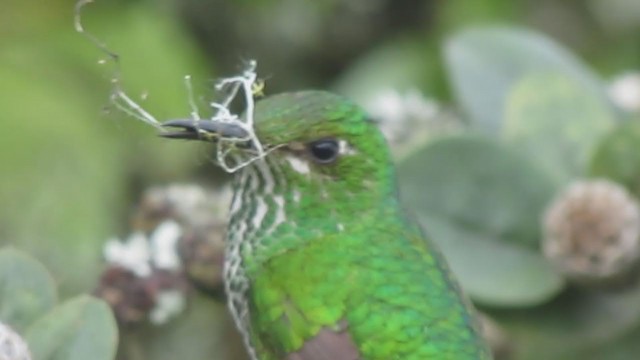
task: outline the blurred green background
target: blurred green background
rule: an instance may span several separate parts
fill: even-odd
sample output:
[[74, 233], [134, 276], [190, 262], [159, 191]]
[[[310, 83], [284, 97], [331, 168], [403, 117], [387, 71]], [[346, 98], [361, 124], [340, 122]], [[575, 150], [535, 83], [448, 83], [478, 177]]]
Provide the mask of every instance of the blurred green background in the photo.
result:
[[[516, 33], [525, 27], [560, 44], [585, 64], [568, 64], [588, 83], [603, 88], [616, 75], [640, 69], [640, 3], [636, 0], [494, 0], [478, 1], [456, 0], [336, 0], [314, 1], [281, 0], [231, 1], [201, 0], [97, 1], [83, 9], [83, 25], [121, 56], [122, 83], [126, 91], [159, 119], [186, 117], [189, 112], [183, 75], [192, 74], [196, 94], [210, 95], [212, 79], [237, 73], [246, 59], [257, 59], [259, 76], [266, 78], [266, 94], [305, 88], [333, 89], [366, 105], [375, 100], [375, 96], [390, 89], [401, 92], [415, 90], [461, 116], [463, 123], [474, 117], [474, 106], [460, 84], [484, 80], [462, 76], [455, 70], [456, 51], [473, 51], [464, 37], [453, 38], [466, 29], [490, 25]], [[101, 253], [106, 238], [127, 235], [130, 217], [143, 189], [153, 185], [192, 181], [210, 185], [222, 183], [226, 176], [213, 169], [199, 145], [161, 141], [152, 129], [108, 106], [113, 63], [100, 64], [107, 56], [73, 29], [74, 0], [27, 1], [4, 0], [0, 17], [0, 201], [0, 245], [11, 245], [32, 254], [51, 271], [63, 297], [93, 289], [104, 266]], [[552, 172], [548, 185], [538, 183], [540, 193], [548, 194], [576, 173], [553, 173], [553, 165], [542, 162], [540, 166]], [[526, 327], [518, 318], [532, 315], [508, 313], [502, 322], [516, 333]], [[528, 132], [514, 125], [508, 129], [507, 141], [520, 142]], [[547, 346], [543, 340], [523, 347], [516, 358], [531, 358], [536, 346]], [[562, 286], [556, 280], [542, 291], [547, 302]], [[500, 318], [504, 310], [489, 298], [489, 312]], [[519, 118], [532, 113], [525, 109], [499, 109]], [[559, 328], [549, 320], [537, 331], [552, 332]], [[436, 234], [451, 231], [446, 225], [433, 224]], [[543, 207], [547, 195], [532, 200], [536, 209]], [[627, 359], [633, 349], [614, 357], [593, 357]], [[571, 92], [576, 83], [559, 83]], [[600, 349], [610, 355], [608, 339]], [[487, 114], [483, 118], [497, 120], [501, 115]], [[571, 340], [576, 349], [582, 338]], [[621, 339], [633, 344], [635, 336]], [[559, 359], [569, 355], [554, 353]], [[512, 39], [517, 48], [519, 37]], [[528, 88], [518, 88], [526, 95]]]

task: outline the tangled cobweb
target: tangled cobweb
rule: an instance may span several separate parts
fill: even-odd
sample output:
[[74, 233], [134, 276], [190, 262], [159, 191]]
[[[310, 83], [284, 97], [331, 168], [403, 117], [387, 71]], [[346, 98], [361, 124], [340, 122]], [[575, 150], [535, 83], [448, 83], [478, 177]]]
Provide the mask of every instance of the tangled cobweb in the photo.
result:
[[[214, 87], [216, 92], [222, 94], [222, 100], [218, 102], [212, 101], [207, 104], [214, 113], [209, 117], [202, 117], [195, 100], [190, 75], [184, 77], [190, 111], [190, 119], [196, 122], [204, 120], [234, 125], [244, 130], [247, 134], [245, 138], [216, 137], [214, 142], [216, 146], [216, 155], [215, 162], [227, 172], [232, 173], [265, 156], [276, 148], [265, 149], [256, 135], [254, 128], [254, 113], [255, 97], [261, 93], [264, 83], [256, 77], [257, 60], [249, 60], [244, 69], [239, 75], [223, 78], [217, 81]], [[85, 36], [104, 53], [115, 66], [114, 74], [111, 81], [112, 87], [110, 102], [113, 106], [126, 114], [155, 128], [162, 133], [167, 131], [160, 121], [127, 94], [122, 87], [119, 66], [119, 55], [108, 48], [106, 44], [85, 29], [81, 20], [81, 9], [94, 0], [79, 0], [76, 5], [75, 18], [74, 22], [76, 31]], [[231, 105], [238, 97], [242, 97], [244, 104], [244, 111], [236, 112], [231, 111]], [[233, 151], [241, 143], [245, 149], [241, 155]], [[212, 134], [198, 129], [204, 138], [211, 138]]]

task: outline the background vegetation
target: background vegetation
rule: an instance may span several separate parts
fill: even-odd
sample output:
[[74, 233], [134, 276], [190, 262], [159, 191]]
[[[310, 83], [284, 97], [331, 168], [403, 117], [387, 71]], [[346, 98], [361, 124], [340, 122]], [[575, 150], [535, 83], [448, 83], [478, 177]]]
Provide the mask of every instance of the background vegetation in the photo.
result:
[[[430, 234], [439, 243], [471, 298], [499, 326], [504, 359], [632, 359], [640, 350], [640, 289], [633, 283], [617, 288], [577, 285], [551, 265], [541, 252], [543, 211], [561, 190], [577, 179], [605, 177], [624, 185], [632, 195], [638, 195], [639, 110], [622, 106], [609, 92], [613, 78], [640, 69], [640, 4], [637, 0], [541, 1], [330, 0], [322, 1], [266, 0], [255, 1], [173, 0], [98, 1], [84, 10], [83, 24], [120, 55], [124, 88], [159, 119], [184, 117], [189, 111], [183, 77], [192, 74], [196, 94], [210, 95], [211, 79], [236, 73], [246, 59], [257, 59], [259, 75], [267, 79], [266, 94], [308, 88], [330, 89], [351, 97], [378, 116], [400, 122], [400, 135], [393, 141], [405, 196]], [[197, 145], [162, 141], [147, 127], [108, 106], [113, 69], [103, 53], [73, 29], [74, 0], [50, 0], [45, 3], [5, 0], [0, 17], [0, 251], [0, 318], [29, 338], [48, 339], [36, 331], [52, 331], [86, 312], [98, 315], [86, 324], [104, 330], [105, 360], [113, 354], [115, 328], [102, 303], [81, 295], [98, 289], [105, 266], [101, 251], [107, 238], [126, 236], [135, 226], [136, 205], [147, 187], [192, 181], [213, 189], [226, 181], [226, 176], [210, 166], [205, 149]], [[158, 327], [143, 321], [120, 325], [121, 359], [240, 359], [244, 356], [220, 301], [191, 291], [188, 310], [167, 324]], [[100, 346], [74, 347], [84, 330], [75, 328], [66, 338], [34, 345], [36, 359], [89, 358], [82, 352]], [[16, 293], [40, 299], [25, 311]], [[15, 277], [32, 277], [46, 285], [25, 287]], [[401, 128], [418, 129], [419, 136], [408, 137]]]

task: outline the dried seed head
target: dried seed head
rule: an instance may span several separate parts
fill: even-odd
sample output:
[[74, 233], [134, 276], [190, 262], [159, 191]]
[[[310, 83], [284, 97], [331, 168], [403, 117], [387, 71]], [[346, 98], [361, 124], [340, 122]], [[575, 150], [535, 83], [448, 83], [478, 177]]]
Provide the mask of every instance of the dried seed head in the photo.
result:
[[188, 284], [181, 274], [155, 268], [152, 273], [142, 278], [130, 270], [113, 264], [103, 272], [98, 286], [94, 294], [109, 303], [114, 312], [116, 318], [121, 325], [134, 325], [149, 320], [156, 325], [164, 324], [181, 313], [184, 309], [189, 289]]
[[605, 180], [593, 180], [574, 183], [556, 198], [545, 214], [544, 223], [545, 237], [543, 243], [543, 250], [546, 256], [569, 278], [580, 282], [599, 283], [621, 278], [631, 270], [640, 257], [640, 211], [636, 202], [628, 192], [618, 184]]
[[31, 356], [25, 341], [16, 333], [10, 328], [0, 322], [0, 360], [30, 360]]
[[191, 282], [199, 288], [217, 296], [223, 294], [222, 272], [224, 253], [224, 236], [226, 225], [227, 208], [231, 192], [227, 189], [215, 192], [191, 185], [171, 185], [164, 187], [153, 187], [146, 192], [133, 218], [134, 233], [123, 240], [114, 238], [107, 242], [104, 251], [108, 266], [103, 273], [94, 293], [109, 303], [121, 325], [132, 325], [150, 321], [154, 324], [163, 324], [182, 313], [187, 304]]

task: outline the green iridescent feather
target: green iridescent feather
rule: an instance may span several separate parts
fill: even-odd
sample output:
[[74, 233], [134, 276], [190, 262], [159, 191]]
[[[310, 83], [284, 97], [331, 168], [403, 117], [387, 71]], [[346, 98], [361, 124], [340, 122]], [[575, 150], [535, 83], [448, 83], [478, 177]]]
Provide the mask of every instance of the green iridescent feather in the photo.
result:
[[255, 276], [251, 295], [253, 312], [260, 315], [253, 317], [254, 335], [260, 339], [266, 359], [281, 359], [286, 354], [297, 350], [324, 326], [333, 326], [346, 319], [349, 330], [366, 359], [487, 359], [483, 346], [473, 330], [473, 320], [458, 295], [439, 259], [431, 255], [423, 240], [415, 232], [407, 231], [390, 211], [381, 211], [359, 220], [352, 233], [324, 236], [266, 262]]

